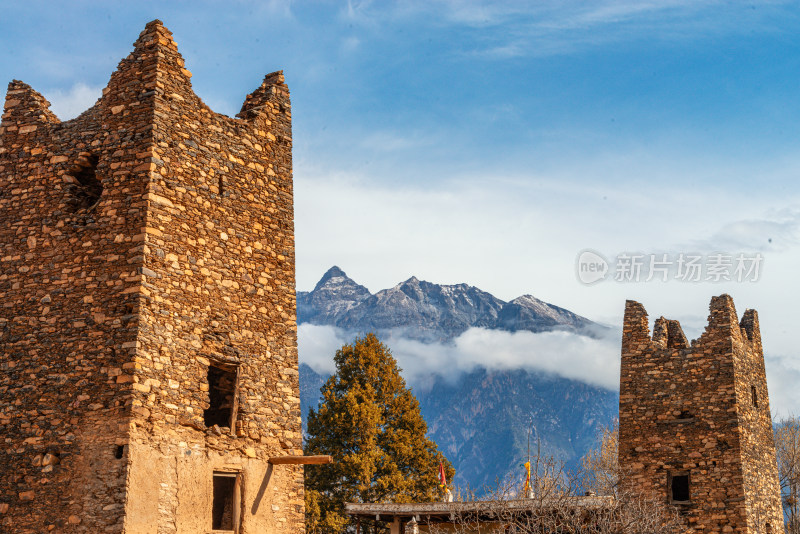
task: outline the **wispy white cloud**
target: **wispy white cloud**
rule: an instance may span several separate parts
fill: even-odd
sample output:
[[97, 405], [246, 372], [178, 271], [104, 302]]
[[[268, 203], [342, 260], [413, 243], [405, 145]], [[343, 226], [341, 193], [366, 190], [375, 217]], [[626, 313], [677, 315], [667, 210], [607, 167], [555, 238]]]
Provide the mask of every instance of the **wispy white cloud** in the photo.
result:
[[611, 0], [591, 3], [577, 2], [568, 2], [563, 5], [564, 9], [556, 14], [557, 26], [561, 28], [583, 29], [611, 24], [616, 24], [644, 17], [661, 16], [667, 12], [688, 14], [713, 7], [717, 7], [722, 3], [714, 0], [707, 1], [666, 0], [652, 1], [629, 1]]
[[778, 31], [769, 15], [770, 8], [788, 3], [782, 0], [760, 5], [760, 10], [749, 10], [751, 3], [733, 3], [716, 0], [669, 0], [657, 1], [607, 0], [584, 2], [576, 0], [532, 2], [488, 2], [481, 0], [440, 0], [436, 1], [413, 1], [387, 6], [370, 2], [348, 2], [346, 12], [348, 19], [368, 28], [378, 29], [397, 21], [417, 20], [441, 28], [463, 29], [481, 32], [502, 28], [502, 32], [482, 36], [477, 42], [487, 39], [482, 46], [462, 51], [471, 56], [492, 59], [505, 59], [522, 56], [543, 56], [565, 54], [603, 44], [644, 38], [689, 41], [725, 34], [735, 34], [755, 30], [769, 32]]
[[609, 330], [603, 338], [594, 338], [567, 332], [555, 332], [535, 333], [525, 331], [515, 332], [477, 328], [471, 328], [456, 338], [452, 344], [426, 344], [405, 338], [393, 338], [388, 342], [410, 382], [415, 383], [435, 374], [447, 377], [482, 367], [491, 370], [522, 370], [543, 372], [611, 389], [618, 389], [619, 373], [620, 333]]
[[778, 210], [773, 210], [759, 218], [752, 218], [736, 220], [726, 223], [711, 235], [706, 238], [692, 242], [686, 247], [704, 250], [719, 250], [735, 252], [744, 251], [769, 251], [780, 252], [796, 246], [800, 241], [800, 207], [791, 206]]
[[51, 109], [62, 121], [74, 118], [94, 105], [96, 101], [102, 94], [102, 87], [94, 87], [81, 83], [77, 83], [67, 90], [56, 89], [45, 92], [45, 96], [51, 103]]
[[[448, 21], [468, 25], [481, 26], [519, 23], [519, 27], [540, 35], [557, 31], [596, 30], [608, 27], [629, 24], [628, 31], [635, 31], [654, 27], [658, 22], [663, 31], [671, 26], [694, 27], [699, 23], [712, 31], [724, 29], [729, 32], [736, 29], [726, 25], [728, 15], [742, 9], [756, 12], [749, 20], [756, 19], [759, 14], [751, 2], [726, 2], [719, 0], [662, 0], [652, 1], [630, 0], [601, 0], [593, 2], [585, 2], [578, 0], [558, 0], [538, 2], [514, 2], [492, 3], [479, 0], [444, 0], [413, 4], [419, 9], [440, 11]], [[763, 2], [758, 6], [765, 9], [791, 3], [784, 0]]]
[[[425, 387], [435, 375], [453, 381], [462, 373], [467, 373], [477, 368], [492, 370], [514, 370], [537, 371], [572, 379], [610, 389], [618, 389], [619, 375], [620, 333], [614, 330], [604, 331], [602, 338], [590, 337], [568, 332], [555, 332], [535, 333], [525, 331], [517, 332], [472, 328], [455, 338], [452, 343], [422, 343], [403, 336], [401, 331], [393, 332], [383, 340], [390, 348], [408, 382], [417, 387]], [[353, 334], [335, 327], [304, 324], [298, 327], [299, 359], [321, 374], [334, 372], [333, 356], [339, 347], [352, 341]]]
[[[662, 176], [649, 169], [649, 162], [624, 161], [625, 172], [631, 176], [649, 175], [649, 185], [611, 184], [604, 180], [584, 183], [583, 176], [603, 175], [606, 165], [588, 160], [573, 173], [560, 171], [551, 175], [506, 176], [489, 171], [462, 177], [431, 176], [431, 182], [404, 175], [398, 170], [389, 180], [372, 179], [367, 175], [311, 168], [298, 161], [295, 186], [297, 222], [298, 287], [311, 289], [323, 271], [334, 264], [344, 265], [358, 281], [377, 290], [413, 275], [441, 283], [470, 282], [507, 300], [529, 292], [547, 301], [568, 305], [575, 284], [574, 261], [579, 251], [589, 247], [610, 256], [622, 252], [694, 252], [693, 247], [679, 245], [710, 238], [743, 213], [766, 211], [753, 206], [762, 201], [710, 186], [696, 186], [692, 196], [682, 189], [661, 187], [673, 170], [665, 167]], [[414, 141], [379, 138], [386, 151]], [[708, 209], [708, 197], [729, 208], [722, 213]], [[573, 311], [587, 314], [585, 302]]]
[[379, 8], [372, 10], [373, 3], [372, 0], [347, 0], [344, 8], [342, 12], [342, 16], [346, 21], [360, 24], [366, 26], [377, 24], [376, 15], [384, 12]]

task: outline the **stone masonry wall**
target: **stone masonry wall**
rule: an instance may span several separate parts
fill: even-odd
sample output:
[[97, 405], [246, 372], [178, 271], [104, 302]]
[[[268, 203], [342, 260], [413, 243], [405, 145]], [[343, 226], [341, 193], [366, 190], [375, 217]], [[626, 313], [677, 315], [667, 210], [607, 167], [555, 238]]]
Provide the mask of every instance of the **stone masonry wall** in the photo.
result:
[[[671, 502], [670, 477], [689, 475], [689, 502], [674, 503], [691, 532], [766, 532], [768, 523], [773, 532], [782, 532], [783, 524], [775, 453], [758, 320], [755, 310], [746, 311], [740, 324], [730, 295], [712, 298], [708, 326], [700, 338], [688, 343], [678, 322], [660, 318], [655, 323], [651, 338], [646, 310], [638, 302], [628, 301], [626, 305], [622, 345], [619, 457], [623, 475], [636, 487], [663, 496], [666, 502]], [[753, 387], [756, 391], [757, 403], [753, 403]]]
[[[43, 97], [21, 82], [10, 83], [0, 130], [0, 437], [0, 532], [209, 532], [213, 471], [236, 471], [241, 475], [241, 532], [299, 532], [303, 530], [302, 467], [267, 464], [269, 455], [301, 454], [296, 341], [291, 157], [291, 117], [289, 95], [281, 73], [270, 74], [245, 103], [238, 120], [213, 113], [192, 93], [189, 76], [169, 31], [155, 20], [142, 32], [131, 55], [122, 61], [96, 105], [76, 119], [60, 123]], [[203, 424], [203, 412], [209, 405], [208, 367], [213, 361], [238, 368], [238, 416], [233, 432]]]
[[[120, 532], [126, 463], [115, 458], [116, 446], [126, 444], [131, 388], [121, 377], [136, 350], [138, 293], [144, 234], [146, 173], [138, 156], [151, 141], [152, 97], [146, 97], [137, 61], [123, 61], [108, 85], [107, 94], [97, 105], [76, 119], [62, 124], [48, 109], [49, 103], [24, 83], [14, 81], [9, 84], [0, 131], [0, 372], [0, 513], [0, 524], [9, 532], [83, 531], [87, 524], [96, 532]], [[96, 177], [105, 186], [97, 204], [84, 206], [73, 203], [83, 190], [73, 176], [91, 157], [97, 158]], [[130, 111], [126, 118], [113, 111], [124, 102]], [[52, 464], [41, 465], [48, 453]]]
[[[156, 80], [155, 137], [150, 160], [149, 206], [144, 252], [143, 302], [134, 380], [134, 444], [147, 458], [183, 459], [167, 470], [165, 482], [205, 471], [205, 476], [188, 485], [178, 484], [177, 494], [159, 496], [159, 507], [173, 510], [175, 525], [166, 525], [164, 531], [193, 532], [205, 525], [208, 517], [195, 518], [198, 507], [207, 507], [213, 470], [224, 465], [240, 465], [245, 479], [243, 532], [279, 532], [303, 530], [302, 466], [281, 465], [270, 471], [266, 459], [278, 455], [302, 455], [296, 339], [290, 100], [282, 73], [269, 74], [262, 85], [246, 99], [238, 120], [212, 113], [191, 90], [188, 73], [168, 30], [159, 25], [150, 25], [143, 45], [157, 47], [159, 62]], [[239, 370], [238, 415], [234, 435], [204, 426], [202, 415], [209, 401], [206, 378], [210, 362], [236, 364]], [[155, 513], [153, 495], [132, 486], [128, 521], [132, 530], [139, 514]], [[255, 501], [259, 486], [268, 482], [267, 493]], [[147, 462], [131, 466], [150, 476]]]
[[[733, 336], [733, 357], [736, 380], [736, 396], [739, 401], [738, 421], [740, 432], [740, 445], [743, 461], [743, 480], [745, 488], [746, 507], [748, 511], [748, 528], [750, 532], [766, 532], [768, 522], [773, 532], [781, 532], [784, 526], [772, 422], [758, 316], [756, 310], [747, 310], [742, 317], [740, 329], [734, 329], [736, 316], [734, 311], [732, 317], [732, 330], [741, 334]], [[753, 396], [755, 390], [755, 403]]]

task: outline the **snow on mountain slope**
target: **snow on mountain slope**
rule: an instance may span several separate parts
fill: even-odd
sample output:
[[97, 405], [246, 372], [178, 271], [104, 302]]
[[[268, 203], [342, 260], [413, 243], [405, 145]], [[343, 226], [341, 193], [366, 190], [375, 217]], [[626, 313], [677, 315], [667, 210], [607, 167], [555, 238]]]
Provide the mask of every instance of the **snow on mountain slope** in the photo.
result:
[[[486, 356], [486, 364], [465, 370], [452, 369], [409, 382], [418, 399], [431, 436], [457, 468], [455, 483], [479, 489], [510, 472], [515, 474], [523, 459], [528, 430], [536, 429], [544, 452], [563, 460], [573, 466], [593, 443], [599, 427], [609, 423], [617, 414], [618, 394], [613, 390], [533, 369], [514, 369], [491, 367], [493, 355], [491, 350]], [[404, 339], [436, 347], [446, 346], [472, 328], [520, 332], [574, 334], [576, 341], [607, 334], [609, 329], [567, 310], [527, 295], [505, 302], [488, 293], [467, 284], [441, 285], [419, 280], [415, 277], [373, 294], [349, 277], [339, 267], [331, 267], [311, 292], [298, 292], [298, 325], [308, 324], [334, 328], [347, 343], [356, 333], [376, 332], [389, 347], [402, 345]], [[304, 420], [309, 409], [319, 403], [319, 389], [328, 375], [306, 365], [301, 342], [301, 404]], [[554, 347], [552, 354], [537, 354], [554, 362], [563, 362], [563, 348]]]

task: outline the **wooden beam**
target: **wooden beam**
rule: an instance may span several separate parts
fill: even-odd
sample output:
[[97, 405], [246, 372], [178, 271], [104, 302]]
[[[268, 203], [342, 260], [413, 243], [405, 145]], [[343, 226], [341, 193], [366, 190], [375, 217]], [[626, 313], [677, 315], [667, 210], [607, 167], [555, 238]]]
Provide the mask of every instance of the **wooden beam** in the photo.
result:
[[317, 455], [315, 456], [282, 456], [270, 457], [268, 461], [272, 464], [289, 464], [298, 465], [296, 464], [311, 465], [327, 464], [333, 462], [332, 456], [328, 455]]

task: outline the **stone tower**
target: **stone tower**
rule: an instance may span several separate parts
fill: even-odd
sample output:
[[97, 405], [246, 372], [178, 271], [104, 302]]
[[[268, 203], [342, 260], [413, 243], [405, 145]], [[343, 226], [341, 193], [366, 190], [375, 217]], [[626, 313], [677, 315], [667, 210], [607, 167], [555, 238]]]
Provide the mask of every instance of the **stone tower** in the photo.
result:
[[700, 338], [688, 343], [678, 322], [661, 318], [656, 320], [651, 338], [647, 313], [641, 304], [631, 301], [626, 302], [623, 334], [620, 391], [620, 415], [619, 459], [623, 473], [635, 486], [662, 496], [676, 507], [692, 532], [782, 533], [783, 522], [773, 434], [758, 317], [755, 310], [747, 310], [739, 323], [732, 298], [723, 294], [711, 300], [708, 325]]
[[303, 532], [303, 467], [270, 460], [302, 456], [295, 312], [291, 113], [289, 95], [282, 72], [271, 73], [247, 99], [236, 119], [214, 113], [192, 92], [190, 76], [168, 29], [153, 20], [140, 35], [131, 54], [121, 61], [96, 104], [77, 118], [61, 123], [42, 96], [20, 81], [10, 82], [0, 129], [0, 511], [0, 531], [20, 533], [62, 532], [113, 533]]

